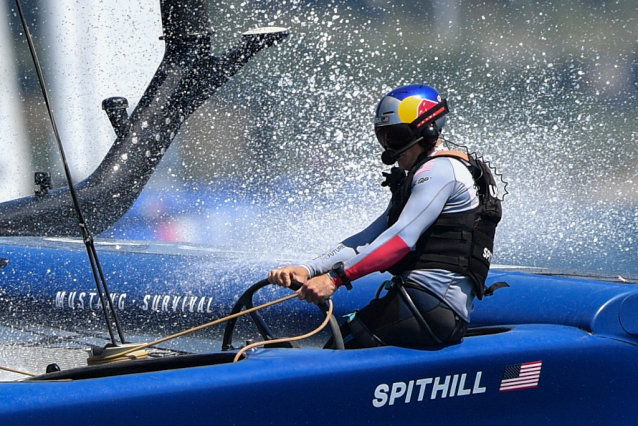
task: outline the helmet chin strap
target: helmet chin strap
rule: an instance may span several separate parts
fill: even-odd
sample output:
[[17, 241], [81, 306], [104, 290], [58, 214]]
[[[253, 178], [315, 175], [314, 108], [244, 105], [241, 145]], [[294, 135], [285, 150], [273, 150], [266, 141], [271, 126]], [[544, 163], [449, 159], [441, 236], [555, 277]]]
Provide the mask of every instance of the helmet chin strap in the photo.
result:
[[397, 151], [387, 149], [382, 153], [381, 158], [382, 162], [386, 165], [391, 165], [395, 163], [399, 156], [416, 144], [420, 142], [424, 138], [421, 136], [410, 143], [405, 147]]

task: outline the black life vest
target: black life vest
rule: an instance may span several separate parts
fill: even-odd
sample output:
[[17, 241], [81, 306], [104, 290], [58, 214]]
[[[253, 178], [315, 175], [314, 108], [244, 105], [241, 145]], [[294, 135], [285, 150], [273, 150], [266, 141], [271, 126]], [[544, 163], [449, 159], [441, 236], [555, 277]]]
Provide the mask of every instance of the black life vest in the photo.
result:
[[501, 201], [497, 197], [497, 188], [495, 180], [488, 166], [482, 161], [459, 151], [449, 150], [418, 160], [412, 169], [398, 182], [397, 171], [393, 171], [395, 181], [388, 175], [387, 184], [393, 192], [391, 208], [388, 214], [388, 226], [393, 225], [398, 219], [410, 196], [414, 174], [427, 162], [440, 157], [449, 157], [457, 159], [467, 167], [472, 174], [479, 199], [479, 205], [474, 209], [460, 213], [442, 214], [418, 239], [415, 249], [387, 270], [397, 276], [404, 271], [420, 269], [443, 269], [471, 277], [476, 284], [477, 296], [481, 300], [486, 292], [485, 283], [492, 257], [495, 231], [502, 215]]

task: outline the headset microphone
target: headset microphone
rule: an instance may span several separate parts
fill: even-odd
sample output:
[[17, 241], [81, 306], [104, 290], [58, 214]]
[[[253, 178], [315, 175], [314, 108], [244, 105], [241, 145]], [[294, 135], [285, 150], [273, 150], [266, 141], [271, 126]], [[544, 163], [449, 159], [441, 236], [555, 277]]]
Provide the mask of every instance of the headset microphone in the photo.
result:
[[396, 157], [394, 152], [390, 150], [386, 150], [382, 153], [381, 158], [382, 162], [386, 165], [393, 165], [396, 161]]
[[397, 151], [392, 151], [394, 150], [387, 149], [382, 153], [381, 158], [382, 162], [386, 165], [390, 165], [394, 164], [399, 156], [406, 151], [416, 144], [420, 142], [424, 137], [419, 137], [410, 143], [405, 147]]

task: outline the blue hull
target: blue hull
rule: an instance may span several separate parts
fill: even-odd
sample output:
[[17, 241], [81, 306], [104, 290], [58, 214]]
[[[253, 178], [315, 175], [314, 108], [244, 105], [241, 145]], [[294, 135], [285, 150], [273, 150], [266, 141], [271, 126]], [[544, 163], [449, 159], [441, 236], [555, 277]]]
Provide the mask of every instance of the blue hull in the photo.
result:
[[[0, 423], [5, 424], [161, 424], [199, 425], [204, 424], [372, 424], [393, 425], [421, 424], [496, 425], [527, 424], [637, 424], [638, 414], [631, 409], [638, 380], [638, 288], [628, 285], [501, 270], [491, 271], [488, 284], [503, 280], [510, 285], [476, 304], [471, 331], [461, 344], [429, 350], [414, 350], [392, 347], [341, 351], [314, 349], [259, 349], [237, 363], [232, 363], [232, 351], [135, 361], [60, 371], [20, 382], [1, 383]], [[121, 312], [126, 329], [151, 336], [169, 319], [178, 320], [163, 329], [184, 329], [228, 314], [236, 296], [281, 260], [212, 251], [204, 248], [152, 245], [120, 246], [109, 244], [99, 246], [113, 293], [124, 295]], [[91, 325], [79, 319], [91, 317], [91, 306], [80, 305], [79, 293], [92, 291], [90, 277], [83, 273], [82, 246], [56, 240], [26, 240], [12, 239], [1, 244], [0, 257], [10, 261], [0, 272], [4, 326], [11, 325], [13, 317], [27, 324], [36, 311], [38, 326], [62, 329], [68, 325], [78, 333], [104, 328], [98, 319]], [[315, 306], [293, 301], [263, 314], [268, 323], [279, 323], [286, 333], [306, 332], [320, 317]], [[368, 302], [383, 277], [377, 274], [361, 281], [354, 292], [338, 291], [334, 299], [338, 316]], [[189, 298], [184, 312], [173, 300], [180, 296], [197, 297], [191, 313]], [[286, 293], [286, 289], [266, 288], [262, 297], [267, 301]], [[163, 295], [157, 306], [143, 309], [146, 295]], [[199, 337], [219, 342], [221, 328]], [[67, 294], [60, 303], [60, 291]]]
[[[191, 425], [211, 424], [262, 425], [300, 424], [372, 424], [395, 425], [418, 424], [500, 425], [523, 424], [635, 424], [637, 415], [631, 408], [638, 369], [633, 361], [638, 353], [635, 345], [595, 336], [572, 327], [548, 325], [521, 325], [508, 332], [466, 338], [462, 344], [438, 350], [420, 351], [390, 347], [348, 351], [268, 349], [259, 351], [236, 364], [226, 364], [67, 382], [26, 382], [1, 385], [0, 420], [4, 424], [74, 424], [113, 425], [134, 423], [144, 425], [170, 424]], [[538, 385], [533, 388], [500, 392], [505, 367], [542, 360]]]

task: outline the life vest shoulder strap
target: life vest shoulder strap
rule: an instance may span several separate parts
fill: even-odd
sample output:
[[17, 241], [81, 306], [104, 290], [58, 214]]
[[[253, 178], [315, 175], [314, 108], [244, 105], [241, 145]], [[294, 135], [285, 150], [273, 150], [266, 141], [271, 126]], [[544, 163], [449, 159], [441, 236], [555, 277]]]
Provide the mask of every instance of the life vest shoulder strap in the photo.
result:
[[445, 151], [441, 151], [430, 156], [433, 157], [450, 157], [460, 159], [466, 161], [464, 162], [468, 162], [470, 161], [469, 156], [467, 153], [461, 151], [455, 150], [447, 150]]

